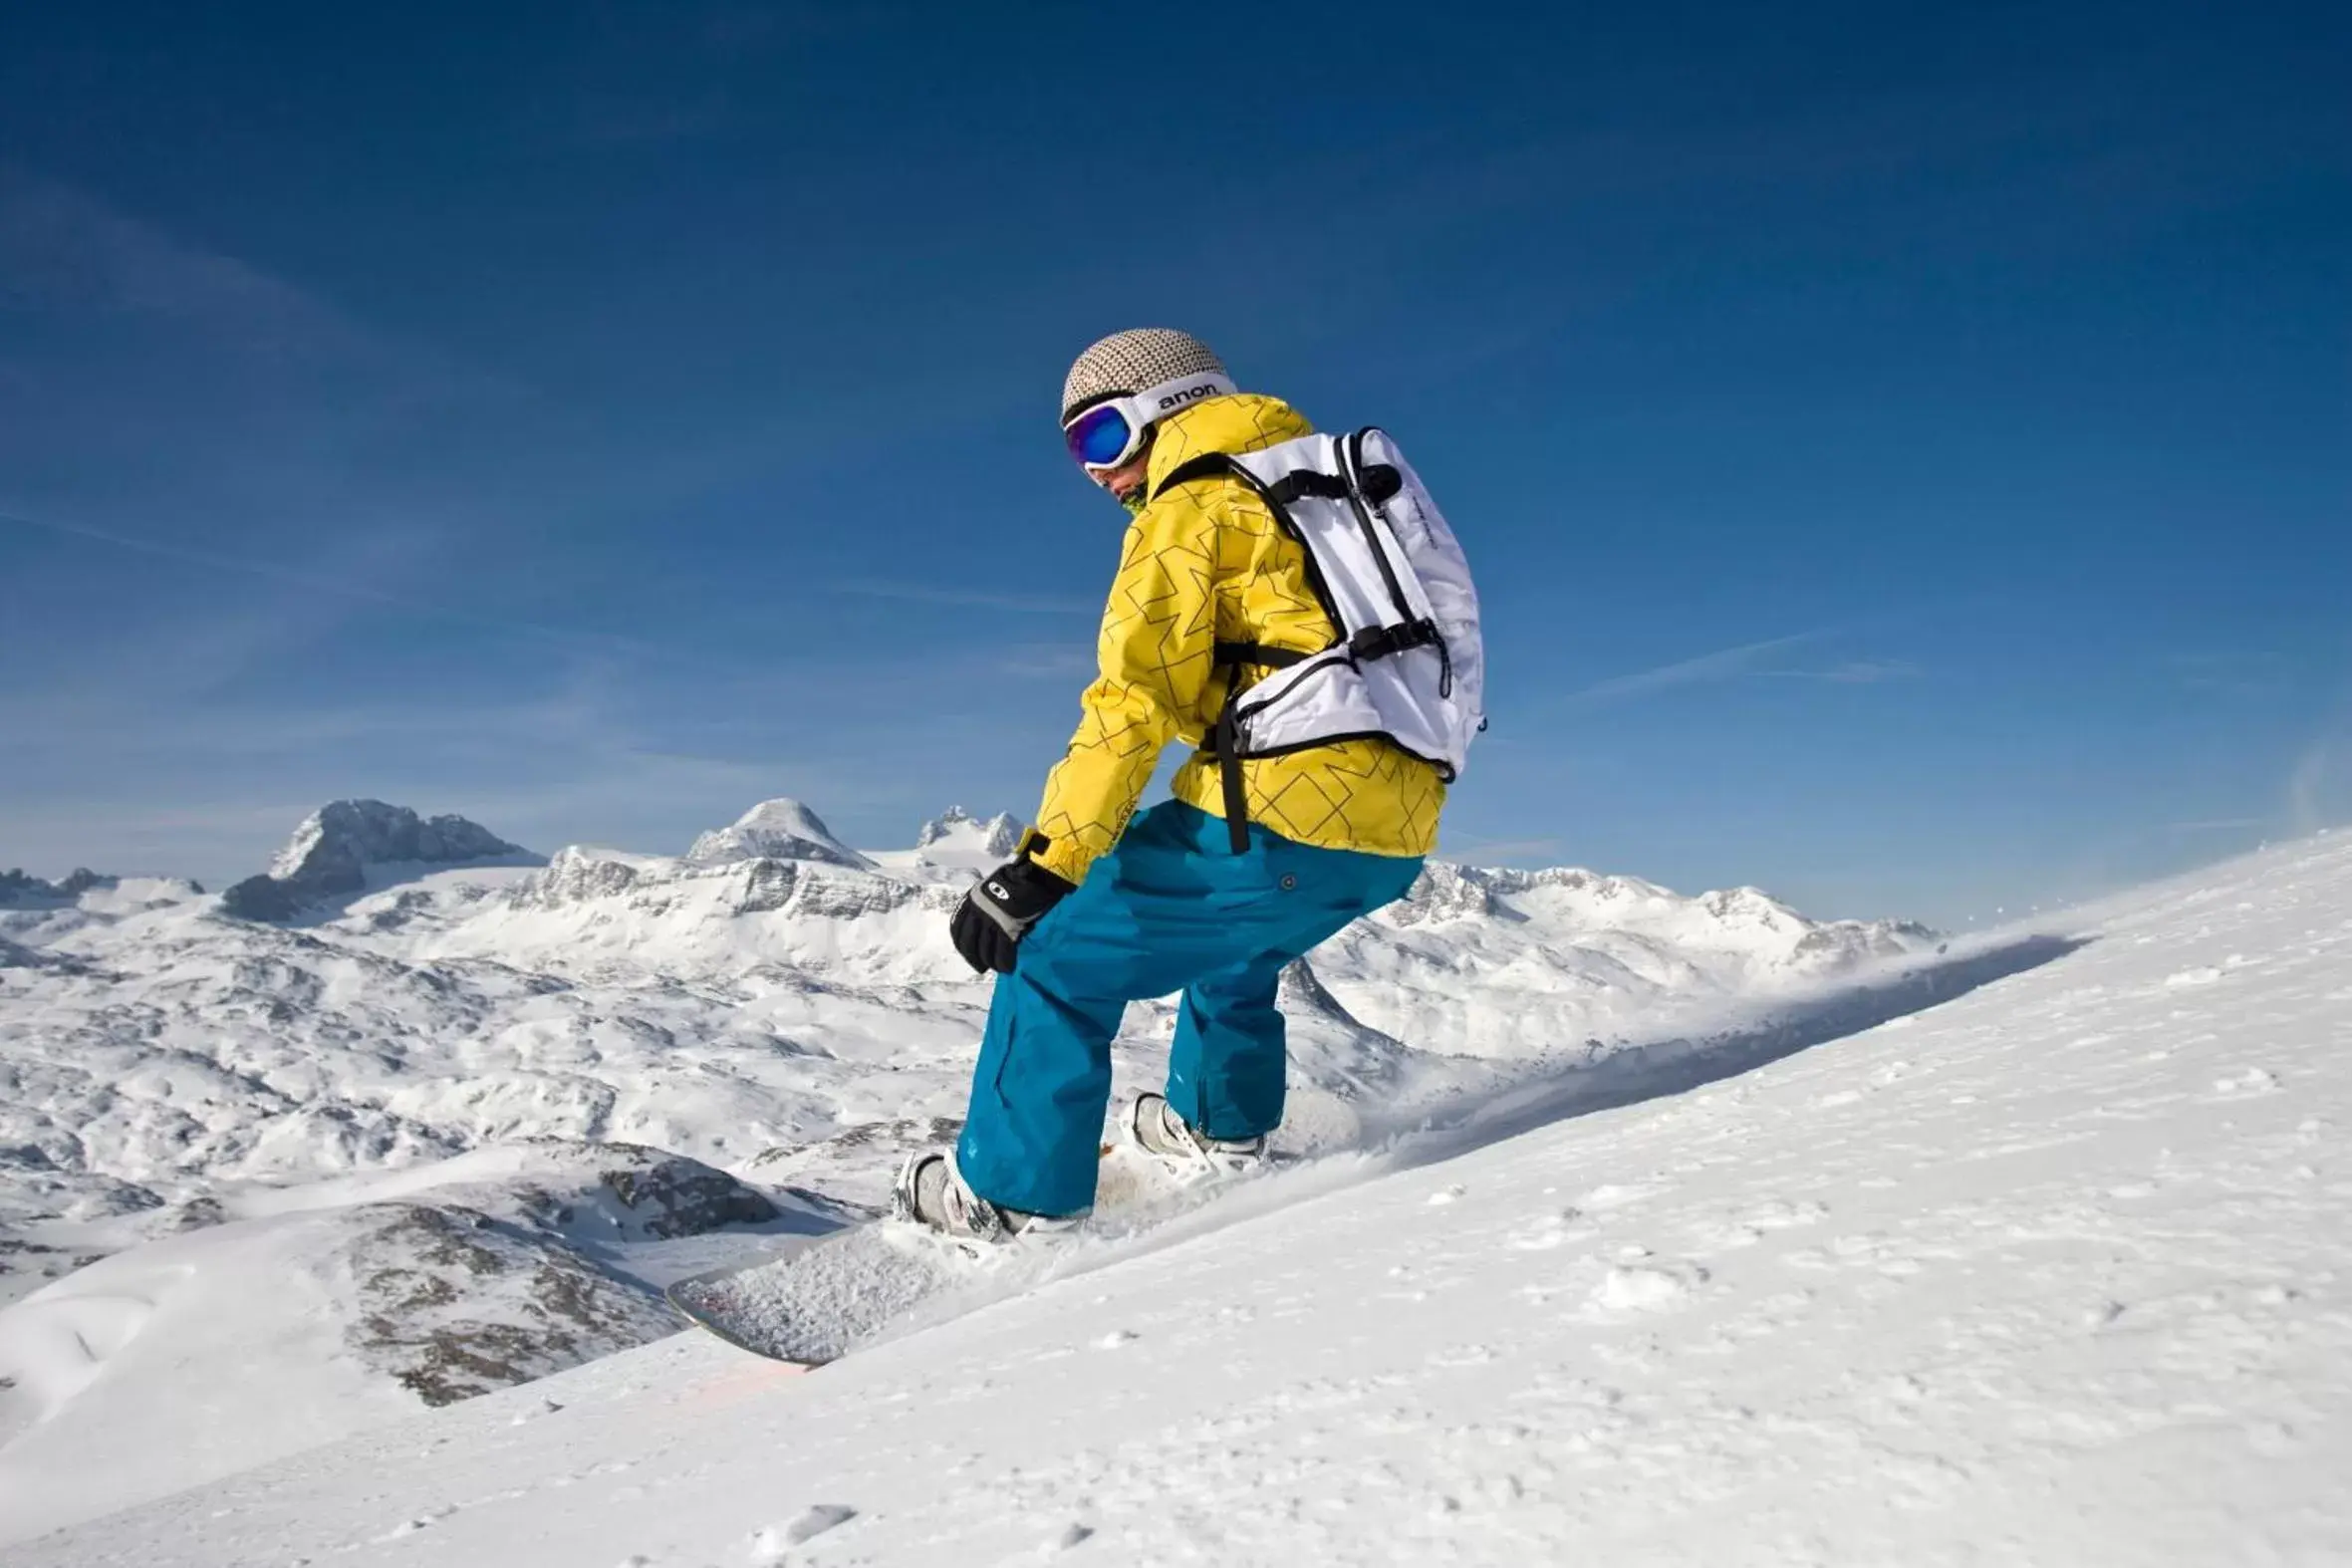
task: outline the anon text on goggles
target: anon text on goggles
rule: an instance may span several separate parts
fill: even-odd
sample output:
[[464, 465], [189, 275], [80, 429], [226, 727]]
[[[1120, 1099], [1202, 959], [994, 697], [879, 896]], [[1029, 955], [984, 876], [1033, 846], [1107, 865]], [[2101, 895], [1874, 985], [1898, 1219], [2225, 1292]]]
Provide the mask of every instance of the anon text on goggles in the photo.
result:
[[1096, 403], [1071, 417], [1064, 426], [1066, 444], [1073, 458], [1086, 468], [1117, 468], [1134, 457], [1152, 424], [1182, 407], [1207, 398], [1235, 392], [1235, 386], [1222, 375], [1204, 373], [1171, 380], [1137, 393]]

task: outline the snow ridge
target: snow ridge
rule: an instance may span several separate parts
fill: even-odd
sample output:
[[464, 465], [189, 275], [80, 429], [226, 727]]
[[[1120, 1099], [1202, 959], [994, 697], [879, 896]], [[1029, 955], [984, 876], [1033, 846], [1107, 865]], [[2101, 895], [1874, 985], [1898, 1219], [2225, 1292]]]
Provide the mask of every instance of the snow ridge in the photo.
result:
[[690, 865], [717, 865], [755, 859], [820, 862], [858, 869], [870, 869], [870, 861], [840, 842], [813, 811], [794, 799], [776, 798], [758, 804], [727, 828], [706, 832], [696, 839], [683, 859]]
[[28, 875], [19, 868], [0, 872], [0, 908], [24, 908], [70, 904], [91, 890], [115, 887], [120, 879], [103, 876], [85, 868], [77, 868], [55, 883]]
[[916, 853], [964, 851], [1002, 860], [1012, 855], [1023, 833], [1023, 825], [1007, 812], [985, 820], [973, 819], [959, 806], [950, 806], [943, 814], [926, 822], [919, 831], [915, 843]]

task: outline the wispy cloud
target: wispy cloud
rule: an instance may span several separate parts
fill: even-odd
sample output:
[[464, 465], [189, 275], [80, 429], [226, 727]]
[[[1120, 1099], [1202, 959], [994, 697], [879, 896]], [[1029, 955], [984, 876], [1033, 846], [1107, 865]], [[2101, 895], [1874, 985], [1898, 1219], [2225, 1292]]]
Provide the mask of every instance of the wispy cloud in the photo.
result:
[[1597, 705], [1692, 686], [1723, 681], [1758, 672], [1775, 654], [1816, 642], [1830, 635], [1826, 628], [1737, 646], [1599, 681], [1566, 695], [1561, 701], [1571, 705]]
[[243, 363], [299, 361], [362, 369], [392, 385], [377, 390], [394, 403], [425, 395], [505, 398], [523, 391], [515, 383], [427, 348], [387, 336], [326, 298], [236, 256], [178, 236], [114, 207], [100, 195], [0, 160], [0, 303], [26, 308], [133, 317], [193, 334]]
[[1854, 685], [1875, 684], [1912, 678], [1922, 673], [1921, 666], [1909, 660], [1883, 658], [1861, 658], [1821, 668], [1764, 669], [1756, 672], [1767, 676]]
[[2291, 688], [2295, 674], [2291, 661], [2279, 653], [2263, 650], [2180, 652], [2167, 656], [2166, 662], [2181, 690], [2197, 694], [2253, 698], [2281, 692]]
[[152, 540], [73, 523], [0, 512], [0, 526], [14, 526], [102, 544], [154, 557], [252, 577], [300, 589], [393, 609], [422, 618], [532, 638], [599, 647], [609, 651], [646, 653], [653, 650], [629, 639], [559, 627], [513, 617], [479, 615], [274, 563], [226, 553]]
[[831, 584], [831, 592], [843, 595], [911, 603], [981, 608], [1020, 613], [1096, 616], [1101, 613], [1102, 603], [1061, 597], [1032, 595], [939, 585], [872, 580], [852, 580]]
[[296, 346], [348, 344], [364, 336], [350, 321], [310, 296], [232, 257], [179, 242], [72, 186], [35, 175], [16, 165], [0, 164], [0, 298], [21, 307], [61, 307], [171, 318], [237, 336], [247, 344], [281, 351]]
[[1084, 678], [1097, 673], [1098, 661], [1095, 650], [1089, 646], [1074, 644], [1032, 644], [1013, 645], [1004, 650], [995, 666], [1002, 672], [1013, 676], [1044, 678]]
[[1454, 838], [1447, 836], [1442, 848], [1447, 855], [1472, 858], [1479, 862], [1512, 861], [1552, 857], [1558, 854], [1563, 841], [1554, 836], [1508, 839]]

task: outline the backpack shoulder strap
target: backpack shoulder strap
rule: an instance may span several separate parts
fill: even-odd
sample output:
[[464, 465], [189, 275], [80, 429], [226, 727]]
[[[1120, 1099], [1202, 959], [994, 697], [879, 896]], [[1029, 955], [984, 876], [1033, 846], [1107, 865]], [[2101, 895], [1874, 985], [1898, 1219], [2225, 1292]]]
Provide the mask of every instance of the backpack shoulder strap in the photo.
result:
[[[1270, 482], [1261, 481], [1231, 454], [1211, 452], [1191, 458], [1171, 471], [1154, 491], [1155, 498], [1179, 484], [1200, 478], [1224, 475], [1238, 477], [1260, 489], [1271, 502], [1284, 507], [1304, 496], [1345, 501], [1351, 492], [1347, 476], [1310, 469], [1294, 470]], [[1362, 467], [1360, 474], [1364, 498], [1373, 505], [1382, 505], [1402, 489], [1402, 479], [1396, 468], [1384, 463]]]
[[[1230, 477], [1248, 488], [1266, 504], [1281, 531], [1304, 544], [1305, 540], [1289, 510], [1291, 503], [1308, 494], [1345, 498], [1349, 493], [1345, 477], [1324, 475], [1312, 470], [1293, 470], [1269, 482], [1239, 455], [1222, 452], [1206, 452], [1183, 461], [1163, 478], [1152, 494], [1155, 501], [1176, 485], [1205, 477]], [[1337, 631], [1344, 623], [1324, 577], [1322, 567], [1310, 546], [1306, 552], [1305, 570], [1310, 590]]]
[[1153, 491], [1154, 500], [1179, 484], [1206, 477], [1221, 476], [1242, 477], [1246, 482], [1250, 477], [1227, 452], [1206, 452], [1185, 461], [1170, 472]]

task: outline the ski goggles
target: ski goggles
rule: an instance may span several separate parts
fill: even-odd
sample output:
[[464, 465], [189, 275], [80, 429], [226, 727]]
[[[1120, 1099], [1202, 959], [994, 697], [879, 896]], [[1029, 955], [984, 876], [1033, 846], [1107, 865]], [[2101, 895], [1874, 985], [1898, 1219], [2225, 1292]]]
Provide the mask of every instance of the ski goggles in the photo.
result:
[[1088, 469], [1108, 469], [1123, 466], [1141, 449], [1153, 424], [1179, 408], [1214, 396], [1232, 394], [1237, 388], [1221, 374], [1205, 373], [1171, 380], [1137, 393], [1092, 404], [1064, 423], [1065, 442], [1074, 460]]

